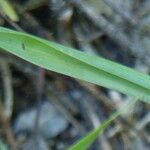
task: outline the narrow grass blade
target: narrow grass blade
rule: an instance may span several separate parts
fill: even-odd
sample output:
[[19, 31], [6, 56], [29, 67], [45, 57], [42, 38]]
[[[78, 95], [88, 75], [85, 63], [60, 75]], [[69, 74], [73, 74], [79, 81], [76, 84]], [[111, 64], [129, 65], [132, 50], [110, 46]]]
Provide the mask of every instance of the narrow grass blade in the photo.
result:
[[86, 81], [118, 91], [131, 96], [138, 97], [145, 102], [150, 103], [150, 76], [140, 73], [129, 68], [110, 61], [97, 56], [87, 54], [83, 52], [70, 48], [66, 47], [62, 45], [35, 37], [28, 34], [18, 32], [4, 28], [0, 27], [0, 48], [5, 49], [5, 50], [30, 62], [37, 65], [49, 70], [64, 74], [82, 80]]
[[19, 19], [18, 15], [17, 14], [12, 6], [9, 2], [8, 0], [0, 0], [0, 8], [2, 12], [3, 10], [3, 13], [9, 17], [12, 21], [18, 21]]
[[88, 134], [76, 143], [71, 146], [68, 150], [87, 150], [90, 145], [94, 142], [97, 137], [101, 135], [108, 126], [112, 123], [115, 118], [116, 118], [121, 114], [125, 112], [134, 105], [137, 100], [132, 100], [134, 101], [130, 101], [129, 104], [126, 105], [120, 108], [120, 110], [116, 112], [109, 118], [100, 125], [100, 127], [99, 127], [96, 129], [95, 129]]

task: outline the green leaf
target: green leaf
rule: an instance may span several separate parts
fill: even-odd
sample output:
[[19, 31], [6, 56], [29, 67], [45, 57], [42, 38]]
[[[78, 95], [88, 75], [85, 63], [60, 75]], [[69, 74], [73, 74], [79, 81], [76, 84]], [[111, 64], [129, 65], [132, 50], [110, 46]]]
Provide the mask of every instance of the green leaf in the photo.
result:
[[18, 21], [19, 19], [19, 18], [17, 14], [12, 6], [9, 2], [10, 1], [4, 0], [0, 0], [0, 8], [3, 12], [3, 13], [9, 17], [12, 21]]
[[95, 141], [97, 137], [101, 135], [104, 131], [113, 121], [117, 116], [115, 115], [111, 117], [100, 125], [101, 126], [96, 129], [92, 131], [76, 143], [71, 146], [68, 150], [85, 150]]
[[0, 48], [1, 48], [32, 63], [49, 70], [64, 74], [78, 79], [86, 81], [115, 90], [116, 90], [125, 94], [130, 95], [143, 100], [145, 102], [150, 103], [150, 76], [146, 75], [124, 66], [118, 64], [100, 57], [92, 55], [87, 54], [83, 52], [52, 42], [27, 34], [18, 32], [4, 28], [0, 27]]
[[105, 121], [96, 129], [95, 129], [88, 134], [76, 143], [71, 146], [68, 150], [85, 150], [94, 142], [97, 137], [101, 135], [108, 126], [112, 123], [115, 118], [116, 118], [121, 114], [125, 112], [131, 108], [135, 103], [138, 99], [136, 99], [131, 101], [126, 105], [121, 107], [120, 110], [119, 110], [116, 112]]
[[0, 150], [8, 150], [8, 146], [4, 143], [3, 142], [0, 138]]

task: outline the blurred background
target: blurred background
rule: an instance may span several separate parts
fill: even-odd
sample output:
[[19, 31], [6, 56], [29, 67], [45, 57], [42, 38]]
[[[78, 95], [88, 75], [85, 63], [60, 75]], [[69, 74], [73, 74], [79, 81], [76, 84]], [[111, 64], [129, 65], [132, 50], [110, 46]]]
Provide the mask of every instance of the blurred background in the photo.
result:
[[[40, 68], [5, 52], [0, 52], [0, 150], [66, 150], [70, 145], [93, 129], [97, 127], [113, 113], [125, 104], [129, 102], [132, 98], [117, 92], [62, 75]], [[101, 56], [108, 59], [135, 69], [146, 74], [150, 73], [150, 0], [9, 0], [10, 5], [14, 10], [16, 14], [15, 19], [11, 18], [2, 8], [2, 0], [0, 0], [0, 26], [7, 27], [18, 31], [25, 32], [44, 38], [48, 40], [57, 42], [67, 46], [76, 48], [88, 53]], [[92, 150], [146, 150], [150, 149], [150, 105], [139, 101], [132, 109], [119, 117], [114, 122], [93, 144], [89, 149]]]

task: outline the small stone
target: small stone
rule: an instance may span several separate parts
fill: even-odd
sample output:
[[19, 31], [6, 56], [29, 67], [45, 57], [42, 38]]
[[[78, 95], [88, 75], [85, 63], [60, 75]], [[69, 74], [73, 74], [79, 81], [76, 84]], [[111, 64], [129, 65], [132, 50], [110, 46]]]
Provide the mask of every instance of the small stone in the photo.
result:
[[[60, 112], [58, 111], [57, 110], [54, 105], [49, 102], [44, 102], [41, 107], [41, 112], [39, 122], [39, 126], [41, 135], [45, 138], [52, 138], [56, 136], [66, 129], [68, 125], [68, 122]], [[33, 131], [35, 126], [35, 122], [36, 112], [37, 112], [36, 107], [33, 107], [26, 111], [21, 113], [17, 118], [14, 124], [14, 130], [15, 134], [18, 134], [22, 132], [28, 132], [28, 133]]]

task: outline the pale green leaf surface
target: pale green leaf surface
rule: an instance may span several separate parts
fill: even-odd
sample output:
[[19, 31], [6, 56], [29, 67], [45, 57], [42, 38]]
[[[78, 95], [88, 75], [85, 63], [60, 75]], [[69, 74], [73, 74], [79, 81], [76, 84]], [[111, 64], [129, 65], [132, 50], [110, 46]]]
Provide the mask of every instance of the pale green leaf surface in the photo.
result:
[[18, 21], [19, 19], [18, 15], [17, 14], [12, 6], [9, 2], [8, 0], [0, 0], [0, 8], [3, 12], [3, 13], [9, 17], [12, 21]]
[[3, 142], [0, 138], [0, 150], [8, 150], [8, 146], [4, 143]]
[[54, 71], [60, 73], [86, 81], [99, 85], [133, 96], [141, 99], [146, 102], [150, 103], [150, 76], [140, 73], [129, 68], [118, 64], [100, 57], [92, 55], [87, 54], [83, 52], [70, 48], [61, 45], [56, 43], [47, 41], [27, 34], [18, 32], [4, 28], [0, 27], [0, 47], [32, 63], [42, 67], [46, 69]]

